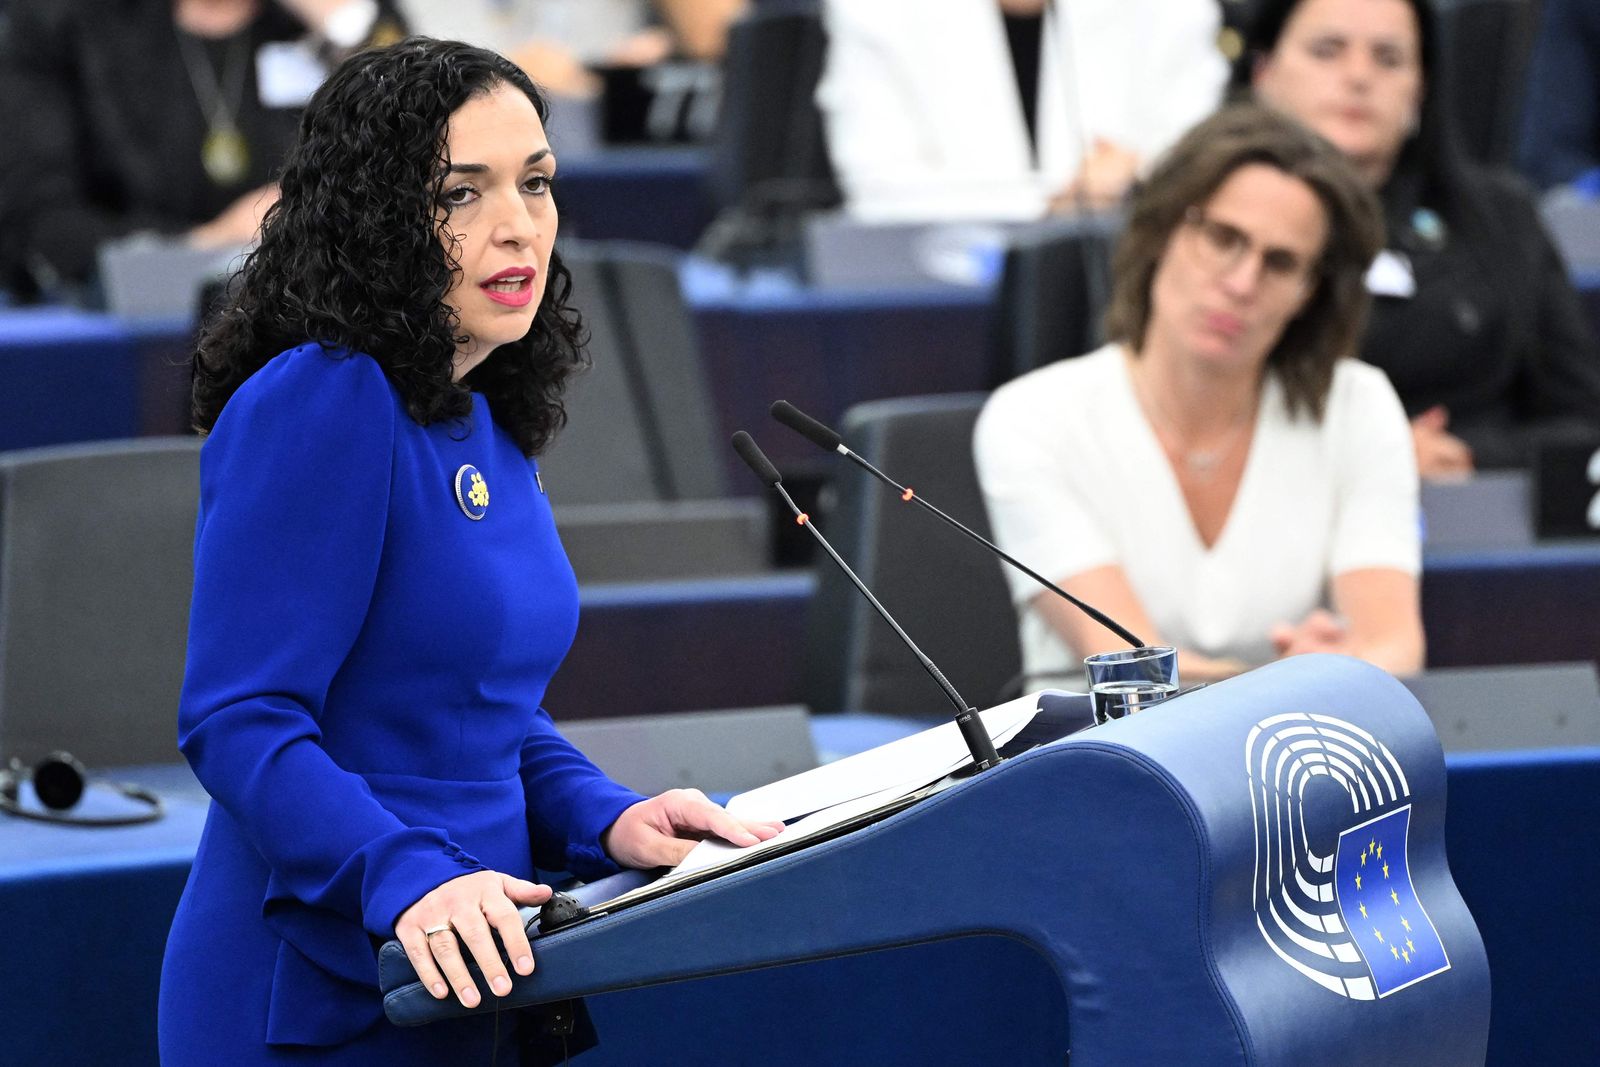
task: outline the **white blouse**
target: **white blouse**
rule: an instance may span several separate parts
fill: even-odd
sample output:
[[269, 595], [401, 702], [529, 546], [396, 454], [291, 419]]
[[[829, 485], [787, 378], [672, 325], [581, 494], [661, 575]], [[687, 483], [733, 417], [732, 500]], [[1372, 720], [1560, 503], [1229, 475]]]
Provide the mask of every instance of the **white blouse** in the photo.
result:
[[824, 0], [822, 7], [829, 43], [816, 100], [824, 116], [829, 153], [852, 215], [866, 222], [1035, 219], [1045, 214], [1050, 198], [1078, 173], [1083, 154], [1100, 137], [1134, 151], [1149, 165], [1190, 127], [1213, 111], [1226, 89], [1227, 64], [1215, 45], [1222, 15], [1215, 0], [1080, 0], [1054, 5], [1043, 21], [1037, 98], [1038, 162], [1030, 142], [1002, 15], [995, 0]]
[[[1268, 630], [1277, 622], [1296, 622], [1325, 601], [1330, 577], [1363, 568], [1390, 568], [1416, 575], [1420, 568], [1418, 479], [1407, 419], [1391, 385], [1379, 369], [1347, 358], [1337, 366], [1322, 422], [1303, 411], [1291, 419], [1281, 383], [1269, 373], [1238, 492], [1217, 541], [1207, 549], [1196, 530], [1172, 467], [1137, 402], [1122, 346], [1109, 345], [1089, 355], [1049, 365], [1002, 386], [986, 405], [975, 430], [975, 458], [996, 540], [1006, 551], [1058, 582], [1101, 565], [1120, 565], [1162, 640], [1200, 652], [1260, 665], [1274, 657]], [[1021, 619], [1022, 664], [1035, 683], [1081, 687], [1081, 659], [1030, 605], [1041, 589], [1023, 575], [1007, 572]]]

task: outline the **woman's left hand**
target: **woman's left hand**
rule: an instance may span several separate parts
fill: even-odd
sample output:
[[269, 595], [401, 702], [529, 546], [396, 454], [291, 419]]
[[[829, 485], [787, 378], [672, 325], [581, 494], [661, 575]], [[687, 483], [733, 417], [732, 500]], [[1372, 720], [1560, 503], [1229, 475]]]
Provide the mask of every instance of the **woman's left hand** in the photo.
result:
[[710, 801], [700, 790], [676, 789], [635, 804], [625, 810], [602, 836], [602, 845], [613, 860], [621, 866], [640, 869], [678, 865], [700, 839], [718, 837], [740, 847], [748, 847], [776, 836], [784, 828], [781, 822], [740, 820]]
[[1277, 654], [1280, 658], [1307, 653], [1350, 653], [1348, 627], [1326, 609], [1319, 608], [1314, 610], [1299, 624], [1280, 623], [1272, 629], [1271, 636]]

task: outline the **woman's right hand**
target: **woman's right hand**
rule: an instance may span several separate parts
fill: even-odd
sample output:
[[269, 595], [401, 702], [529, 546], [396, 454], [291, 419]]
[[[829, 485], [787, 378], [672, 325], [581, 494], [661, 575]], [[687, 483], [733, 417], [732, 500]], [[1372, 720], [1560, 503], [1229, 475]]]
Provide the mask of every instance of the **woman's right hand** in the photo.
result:
[[1413, 439], [1419, 473], [1423, 479], [1437, 481], [1455, 481], [1470, 477], [1474, 470], [1474, 461], [1471, 448], [1462, 440], [1448, 432], [1449, 414], [1443, 406], [1434, 406], [1411, 420]]
[[396, 923], [396, 933], [422, 982], [436, 999], [445, 999], [452, 988], [465, 1008], [476, 1008], [482, 998], [471, 977], [460, 946], [464, 943], [497, 997], [508, 994], [512, 984], [490, 929], [497, 931], [518, 974], [526, 976], [534, 970], [533, 956], [517, 906], [540, 906], [552, 896], [552, 888], [493, 871], [481, 871], [452, 879], [429, 892], [404, 912]]

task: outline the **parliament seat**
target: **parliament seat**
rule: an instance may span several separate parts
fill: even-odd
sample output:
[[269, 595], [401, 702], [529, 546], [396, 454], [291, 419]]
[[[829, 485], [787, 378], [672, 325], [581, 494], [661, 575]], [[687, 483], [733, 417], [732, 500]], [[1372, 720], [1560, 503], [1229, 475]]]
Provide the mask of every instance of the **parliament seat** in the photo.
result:
[[[1016, 618], [997, 558], [852, 466], [840, 465], [835, 470], [835, 501], [820, 526], [839, 551], [971, 704], [990, 707], [1015, 683], [1021, 666]], [[819, 711], [845, 710], [941, 718], [952, 712], [945, 695], [893, 633], [835, 567], [825, 559], [817, 561], [817, 591], [807, 623], [806, 681], [810, 706]], [[971, 454], [972, 429], [985, 398], [981, 393], [878, 400], [849, 409], [840, 430], [848, 446], [927, 500], [987, 538], [989, 528]]]
[[584, 318], [591, 366], [572, 381], [567, 398], [567, 424], [539, 461], [565, 546], [581, 583], [723, 576], [758, 573], [768, 568], [766, 509], [753, 500], [730, 497], [714, 434], [714, 412], [691, 317], [678, 286], [677, 256], [668, 250], [622, 242], [570, 242], [562, 256], [573, 277], [573, 300]]
[[198, 493], [199, 439], [179, 437], [116, 441], [23, 450], [0, 454], [0, 757], [32, 761], [52, 750], [65, 749], [89, 765], [120, 765], [177, 761], [176, 714], [184, 667]]

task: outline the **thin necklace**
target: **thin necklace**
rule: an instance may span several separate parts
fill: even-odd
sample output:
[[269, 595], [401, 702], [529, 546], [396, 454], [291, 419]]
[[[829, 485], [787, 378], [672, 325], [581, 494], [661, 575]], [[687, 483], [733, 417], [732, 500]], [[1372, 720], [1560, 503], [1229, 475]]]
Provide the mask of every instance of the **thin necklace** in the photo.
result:
[[1165, 451], [1197, 480], [1204, 481], [1210, 480], [1230, 457], [1245, 436], [1243, 432], [1251, 423], [1251, 412], [1249, 408], [1242, 410], [1225, 431], [1222, 437], [1208, 448], [1193, 448], [1178, 441], [1172, 428], [1177, 423], [1159, 402], [1146, 383], [1142, 388], [1136, 378], [1134, 392], [1137, 399], [1141, 400], [1151, 418], [1152, 428]]
[[242, 101], [245, 80], [248, 40], [245, 31], [235, 34], [230, 42], [222, 78], [228, 82], [228, 92], [224, 93], [214, 66], [200, 41], [180, 29], [176, 31], [180, 49], [194, 93], [207, 121], [207, 133], [201, 148], [201, 162], [209, 178], [219, 186], [237, 186], [247, 177], [250, 164], [249, 144], [238, 128], [236, 117]]

